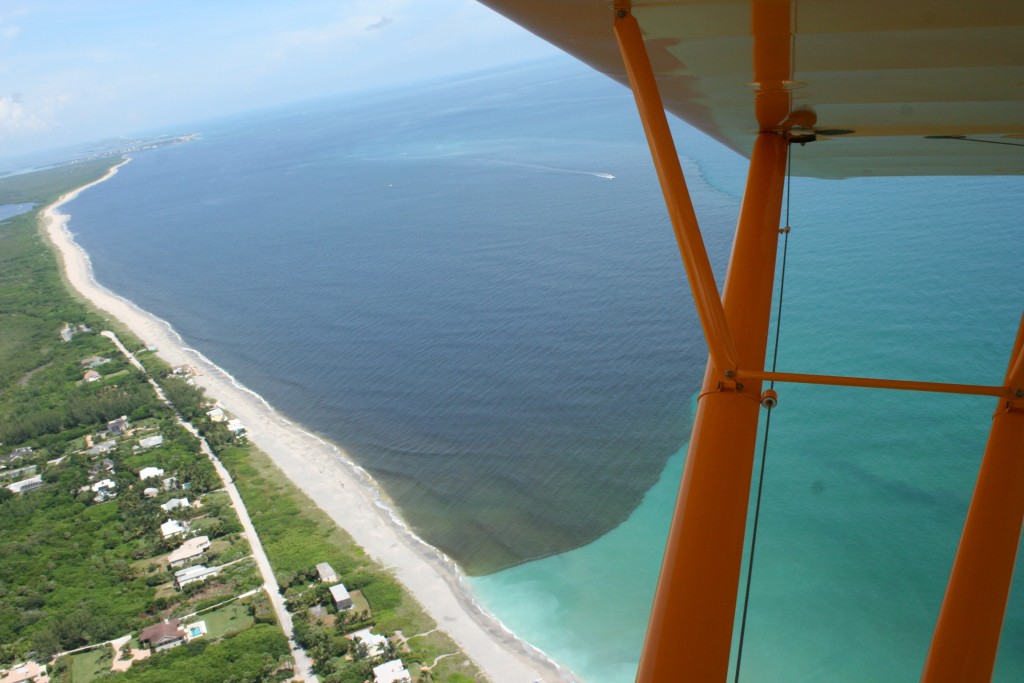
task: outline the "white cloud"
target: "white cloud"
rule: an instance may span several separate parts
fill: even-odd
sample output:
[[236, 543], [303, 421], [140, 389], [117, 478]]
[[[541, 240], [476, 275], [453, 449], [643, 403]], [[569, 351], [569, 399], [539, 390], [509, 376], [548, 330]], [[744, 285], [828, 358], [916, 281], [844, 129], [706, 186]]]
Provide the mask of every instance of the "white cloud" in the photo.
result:
[[0, 97], [0, 136], [11, 137], [44, 132], [55, 126], [55, 114], [70, 102], [70, 96], [65, 95], [47, 98], [40, 101], [34, 101], [18, 93]]

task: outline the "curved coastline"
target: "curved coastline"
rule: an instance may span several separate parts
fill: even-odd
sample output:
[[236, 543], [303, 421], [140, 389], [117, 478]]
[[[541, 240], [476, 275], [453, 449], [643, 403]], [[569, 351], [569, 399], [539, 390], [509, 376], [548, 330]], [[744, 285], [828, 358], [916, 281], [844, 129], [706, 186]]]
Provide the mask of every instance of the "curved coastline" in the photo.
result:
[[250, 440], [270, 457], [276, 465], [371, 556], [394, 573], [434, 619], [495, 683], [573, 682], [579, 679], [538, 649], [518, 637], [476, 601], [456, 563], [438, 549], [425, 542], [401, 519], [369, 474], [332, 443], [280, 414], [264, 399], [196, 349], [190, 348], [169, 323], [97, 283], [88, 254], [74, 239], [67, 225], [71, 216], [58, 210], [85, 190], [113, 177], [131, 158], [124, 159], [101, 178], [69, 192], [40, 211], [40, 230], [56, 251], [61, 268], [69, 285], [87, 300], [121, 322], [147, 344], [158, 346], [158, 355], [172, 365], [188, 364], [198, 371], [194, 381], [245, 424]]

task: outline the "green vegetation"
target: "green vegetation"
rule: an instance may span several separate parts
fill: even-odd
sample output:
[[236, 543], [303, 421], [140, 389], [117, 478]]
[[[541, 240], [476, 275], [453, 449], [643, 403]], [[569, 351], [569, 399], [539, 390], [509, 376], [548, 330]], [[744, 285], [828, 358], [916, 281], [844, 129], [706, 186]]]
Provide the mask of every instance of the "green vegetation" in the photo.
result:
[[104, 646], [72, 656], [70, 670], [72, 683], [86, 683], [110, 671], [114, 656], [113, 649], [109, 646]]
[[194, 683], [223, 683], [228, 680], [237, 683], [251, 683], [288, 680], [292, 674], [287, 639], [276, 626], [256, 625], [228, 639], [215, 643], [202, 638], [136, 663], [126, 672], [114, 674], [104, 680], [114, 683], [177, 683], [183, 681]]
[[[408, 650], [399, 647], [397, 653], [416, 678], [421, 664], [431, 664], [438, 656], [460, 651], [454, 642], [441, 631], [418, 635], [433, 630], [436, 624], [394, 578], [384, 571], [341, 529], [300, 490], [287, 479], [265, 454], [250, 446], [226, 448], [218, 457], [228, 467], [243, 498], [251, 503], [250, 514], [289, 604], [295, 608], [295, 639], [308, 650], [324, 683], [361, 682], [367, 678], [369, 660], [346, 661], [342, 657], [350, 652], [351, 642], [342, 636], [371, 625], [375, 633], [390, 635], [399, 629], [409, 638]], [[315, 563], [329, 562], [351, 592], [360, 591], [368, 603], [372, 614], [364, 618], [364, 610], [355, 609], [340, 613], [328, 606], [329, 618], [318, 618], [307, 607], [330, 604], [326, 586], [316, 583]], [[431, 671], [431, 681], [451, 683], [477, 680], [480, 672], [464, 655], [442, 659]]]
[[[215, 497], [209, 506], [162, 511], [159, 504], [177, 496], [197, 497], [221, 484], [197, 440], [176, 422], [173, 412], [160, 402], [142, 374], [132, 368], [100, 330], [112, 328], [110, 321], [65, 289], [54, 255], [46, 246], [36, 225], [38, 209], [0, 223], [0, 474], [4, 487], [0, 488], [0, 665], [31, 658], [46, 662], [53, 654], [139, 631], [163, 618], [202, 610], [261, 584], [237, 519], [224, 497]], [[258, 595], [247, 605], [235, 603], [209, 612], [214, 626], [201, 643], [182, 648], [182, 654], [155, 657], [139, 674], [143, 680], [276, 680], [289, 656], [286, 640], [276, 627], [267, 599]], [[218, 546], [206, 559], [232, 563], [216, 577], [175, 590], [163, 555], [180, 544], [182, 538], [163, 539], [159, 526], [169, 518], [196, 523]], [[108, 159], [0, 179], [0, 203], [19, 202], [49, 203], [63, 193], [101, 176], [116, 160]], [[53, 680], [87, 681], [107, 673], [114, 654], [109, 646], [59, 659]], [[15, 494], [5, 486], [38, 473], [42, 479], [40, 487]], [[142, 482], [138, 472], [145, 467], [161, 467], [167, 475]], [[149, 353], [139, 354], [145, 366], [162, 370], [167, 367]], [[138, 440], [160, 434], [164, 441], [144, 450]], [[137, 339], [114, 326], [128, 346], [139, 347]], [[204, 675], [180, 674], [191, 666], [202, 668]], [[85, 381], [87, 369], [99, 374]], [[124, 415], [128, 424], [111, 423]], [[194, 666], [182, 661], [194, 654]]]

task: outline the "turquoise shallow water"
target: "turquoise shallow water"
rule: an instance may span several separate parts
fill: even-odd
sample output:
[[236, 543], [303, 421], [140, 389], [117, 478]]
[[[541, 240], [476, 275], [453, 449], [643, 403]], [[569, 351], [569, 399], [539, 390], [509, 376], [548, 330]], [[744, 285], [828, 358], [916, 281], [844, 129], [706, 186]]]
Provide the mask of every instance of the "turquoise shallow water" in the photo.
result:
[[[987, 435], [994, 399], [779, 384], [780, 404], [773, 416], [741, 681], [908, 681], [919, 677]], [[1019, 230], [1021, 180], [936, 178], [832, 181], [795, 180], [779, 370], [989, 384], [1001, 384], [1021, 309], [1020, 299], [1011, 284], [1024, 259]], [[628, 522], [588, 547], [474, 580], [473, 585], [513, 631], [540, 645], [592, 683], [625, 683], [632, 678], [683, 459], [679, 452]], [[1024, 680], [1024, 581], [1018, 573], [1010, 600], [995, 681]], [[704, 175], [732, 193], [739, 189], [736, 174], [716, 177], [715, 159]]]
[[[470, 581], [483, 603], [512, 629], [593, 683], [625, 683], [633, 677], [679, 475], [705, 352], [649, 159], [626, 91], [574, 63], [560, 60], [408, 90], [308, 105], [195, 126], [203, 140], [142, 154], [111, 180], [84, 194], [69, 207], [72, 230], [90, 253], [99, 281], [171, 322], [184, 338], [286, 414], [339, 443], [380, 479], [418, 532], [476, 572], [511, 567]], [[764, 504], [742, 677], [744, 681], [906, 681], [918, 677], [987, 432], [991, 400], [782, 385], [770, 436]], [[1020, 315], [1022, 183], [1019, 179], [891, 179], [793, 182], [790, 251], [778, 369], [993, 384], [1000, 382]], [[679, 125], [684, 161], [715, 269], [722, 274], [745, 171], [741, 158]], [[999, 681], [1024, 681], [1024, 610], [1019, 576], [1011, 600], [997, 674]]]

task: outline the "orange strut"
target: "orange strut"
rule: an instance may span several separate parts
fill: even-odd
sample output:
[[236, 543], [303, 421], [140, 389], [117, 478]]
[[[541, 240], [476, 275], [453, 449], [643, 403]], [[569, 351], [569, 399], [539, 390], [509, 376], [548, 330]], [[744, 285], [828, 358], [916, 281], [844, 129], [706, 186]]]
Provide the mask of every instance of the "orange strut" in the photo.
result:
[[727, 324], [723, 308], [665, 114], [660, 95], [637, 21], [626, 9], [618, 9], [614, 25], [616, 35], [660, 181], [663, 193], [710, 353], [719, 367], [734, 370], [737, 362], [737, 351]]
[[992, 677], [1024, 516], [1024, 398], [1015, 395], [1023, 380], [1024, 322], [1023, 316], [1005, 382], [1014, 392], [1012, 398], [1001, 400], [994, 417], [988, 441], [921, 680], [925, 683], [942, 683], [988, 681]]

